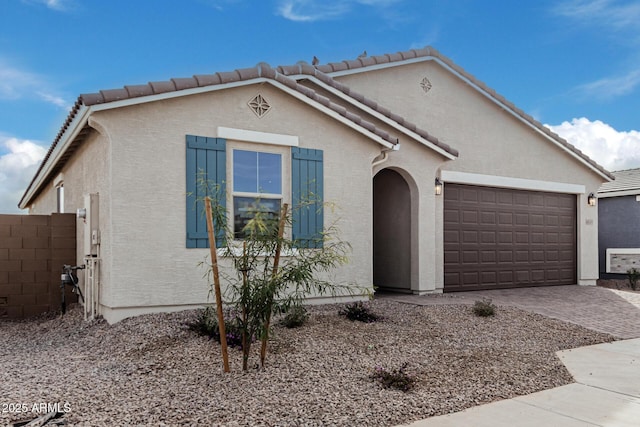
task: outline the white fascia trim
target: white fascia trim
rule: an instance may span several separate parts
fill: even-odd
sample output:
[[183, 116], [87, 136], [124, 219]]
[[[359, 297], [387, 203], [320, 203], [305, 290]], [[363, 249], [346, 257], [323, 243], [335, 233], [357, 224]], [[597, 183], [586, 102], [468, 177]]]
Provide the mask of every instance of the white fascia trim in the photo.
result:
[[[616, 254], [628, 254], [626, 255], [632, 254], [636, 255], [640, 254], [640, 248], [606, 248], [606, 272], [611, 274], [611, 255]], [[625, 274], [623, 273], [613, 273], [616, 274]]]
[[607, 198], [618, 197], [627, 196], [640, 195], [640, 189], [636, 189], [632, 190], [628, 190], [612, 191], [601, 193], [597, 193], [597, 197], [600, 198]]
[[480, 87], [475, 83], [438, 58], [436, 57], [428, 56], [426, 57], [414, 58], [406, 60], [387, 63], [348, 70], [326, 73], [332, 76], [340, 76], [360, 73], [372, 70], [377, 70], [399, 66], [414, 63], [430, 61], [434, 61], [455, 75], [499, 107], [507, 112], [521, 122], [566, 152], [586, 166], [608, 181], [613, 180], [608, 176], [571, 150], [566, 147], [550, 136], [505, 104], [491, 94]]
[[267, 82], [275, 87], [279, 88], [293, 97], [307, 104], [349, 127], [389, 149], [394, 149], [395, 145], [388, 142], [374, 133], [344, 117], [335, 111], [309, 98], [301, 93], [291, 89], [283, 84], [269, 79]]
[[323, 82], [315, 77], [307, 75], [300, 75], [296, 76], [290, 76], [297, 80], [300, 79], [306, 79], [316, 84], [336, 96], [346, 101], [360, 109], [375, 117], [383, 122], [435, 151], [444, 157], [454, 161], [457, 157], [437, 146], [432, 143], [418, 134], [408, 129], [375, 110], [359, 102], [353, 98], [345, 94], [341, 91]]
[[535, 180], [489, 175], [462, 172], [450, 171], [441, 171], [441, 180], [446, 183], [468, 184], [481, 186], [505, 188], [559, 193], [582, 194], [586, 194], [586, 187], [583, 185]]
[[81, 106], [78, 112], [65, 132], [58, 141], [55, 148], [47, 160], [40, 172], [35, 178], [32, 185], [22, 199], [19, 205], [19, 209], [25, 209], [31, 201], [34, 195], [41, 187], [44, 183], [44, 179], [50, 172], [54, 165], [58, 163], [59, 159], [63, 155], [85, 125], [91, 112], [91, 107]]
[[299, 146], [299, 137], [290, 135], [278, 134], [247, 130], [224, 127], [217, 127], [217, 133], [218, 137], [223, 138], [242, 141], [284, 146]]

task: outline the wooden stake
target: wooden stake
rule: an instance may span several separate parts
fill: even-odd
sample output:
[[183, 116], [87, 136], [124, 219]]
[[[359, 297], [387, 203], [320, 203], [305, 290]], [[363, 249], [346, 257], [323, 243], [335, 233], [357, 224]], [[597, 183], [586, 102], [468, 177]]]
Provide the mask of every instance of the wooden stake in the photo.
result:
[[[288, 210], [288, 205], [286, 202], [283, 206], [279, 223], [278, 234], [278, 238], [274, 258], [274, 264], [272, 272], [272, 278], [275, 279], [278, 271], [281, 249], [281, 242], [283, 237], [286, 218]], [[260, 362], [263, 369], [265, 363], [270, 324], [272, 305], [272, 300], [269, 303], [269, 310], [267, 314], [267, 318], [265, 324], [265, 332], [261, 345]]]
[[205, 204], [207, 225], [211, 256], [214, 285], [217, 309], [218, 321], [221, 346], [223, 360], [224, 372], [230, 372], [226, 335], [221, 295], [219, 274], [217, 258], [216, 245], [212, 212], [211, 201], [210, 197], [205, 197]]

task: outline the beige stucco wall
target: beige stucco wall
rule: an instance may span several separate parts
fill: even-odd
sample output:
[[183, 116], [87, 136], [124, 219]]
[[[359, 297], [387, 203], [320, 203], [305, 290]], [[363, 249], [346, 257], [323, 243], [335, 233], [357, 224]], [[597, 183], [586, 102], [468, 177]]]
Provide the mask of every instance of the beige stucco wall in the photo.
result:
[[[380, 154], [381, 146], [268, 84], [264, 84], [178, 98], [95, 113], [93, 119], [108, 131], [112, 149], [111, 219], [112, 224], [111, 241], [112, 247], [111, 280], [103, 285], [110, 288], [109, 298], [104, 300], [103, 314], [111, 321], [142, 312], [184, 308], [207, 302], [208, 285], [198, 264], [208, 256], [209, 249], [187, 249], [185, 243], [186, 226], [185, 211], [185, 134], [216, 137], [218, 126], [298, 136], [300, 147], [324, 149], [324, 177], [325, 201], [336, 203], [336, 211], [325, 210], [325, 224], [337, 223], [342, 232], [341, 237], [352, 244], [350, 263], [333, 274], [336, 281], [370, 287], [372, 280], [371, 220], [372, 188], [371, 161]], [[264, 118], [258, 118], [246, 104], [258, 93], [262, 94], [273, 107]], [[256, 145], [228, 140], [227, 157], [230, 147], [253, 149]]]
[[[577, 193], [578, 231], [578, 281], [582, 284], [594, 284], [598, 276], [597, 267], [597, 208], [587, 206], [586, 196], [591, 192], [595, 193], [605, 178], [589, 169], [577, 159], [515, 117], [507, 110], [496, 104], [439, 64], [434, 61], [425, 61], [399, 67], [386, 68], [366, 73], [341, 76], [337, 79], [411, 121], [461, 152], [459, 158], [442, 164], [439, 170], [432, 174], [429, 183], [440, 171], [452, 171], [499, 177], [517, 178], [540, 182], [545, 188], [567, 184], [584, 186], [584, 192]], [[436, 200], [435, 211], [435, 220], [438, 224], [435, 230], [436, 248], [442, 248], [442, 203]], [[427, 93], [420, 87], [420, 83], [426, 76], [433, 86]], [[436, 280], [436, 289], [441, 288], [441, 275], [439, 271]], [[435, 263], [441, 265], [440, 259]]]
[[[60, 180], [64, 183], [64, 212], [75, 213], [77, 209], [85, 207], [84, 195], [92, 193], [98, 194], [99, 202], [100, 257], [102, 266], [99, 270], [99, 281], [103, 283], [110, 283], [111, 238], [110, 205], [110, 146], [108, 135], [102, 134], [96, 130], [90, 133], [58, 175], [44, 185], [43, 190], [29, 207], [30, 214], [49, 214], [57, 210], [57, 195], [55, 187]], [[85, 255], [84, 243], [85, 225], [83, 219], [78, 219], [77, 230], [77, 265], [83, 264]], [[100, 289], [102, 301], [109, 301], [112, 297], [112, 289], [107, 286]], [[84, 273], [78, 273], [79, 280], [84, 281]]]

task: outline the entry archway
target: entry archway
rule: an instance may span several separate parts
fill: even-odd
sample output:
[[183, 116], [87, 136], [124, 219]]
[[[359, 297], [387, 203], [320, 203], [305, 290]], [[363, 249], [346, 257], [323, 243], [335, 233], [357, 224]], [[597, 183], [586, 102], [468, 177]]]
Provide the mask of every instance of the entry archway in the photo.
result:
[[382, 291], [411, 292], [411, 197], [409, 185], [401, 174], [391, 169], [383, 169], [374, 176], [373, 181], [373, 284]]

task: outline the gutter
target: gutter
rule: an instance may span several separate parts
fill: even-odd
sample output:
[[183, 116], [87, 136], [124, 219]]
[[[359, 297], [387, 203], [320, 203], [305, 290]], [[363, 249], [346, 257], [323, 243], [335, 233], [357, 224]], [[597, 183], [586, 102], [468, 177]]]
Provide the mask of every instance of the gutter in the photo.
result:
[[388, 160], [388, 153], [394, 151], [399, 151], [400, 147], [400, 143], [398, 143], [389, 149], [383, 149], [381, 152], [382, 158], [373, 162], [372, 165], [372, 169]]

